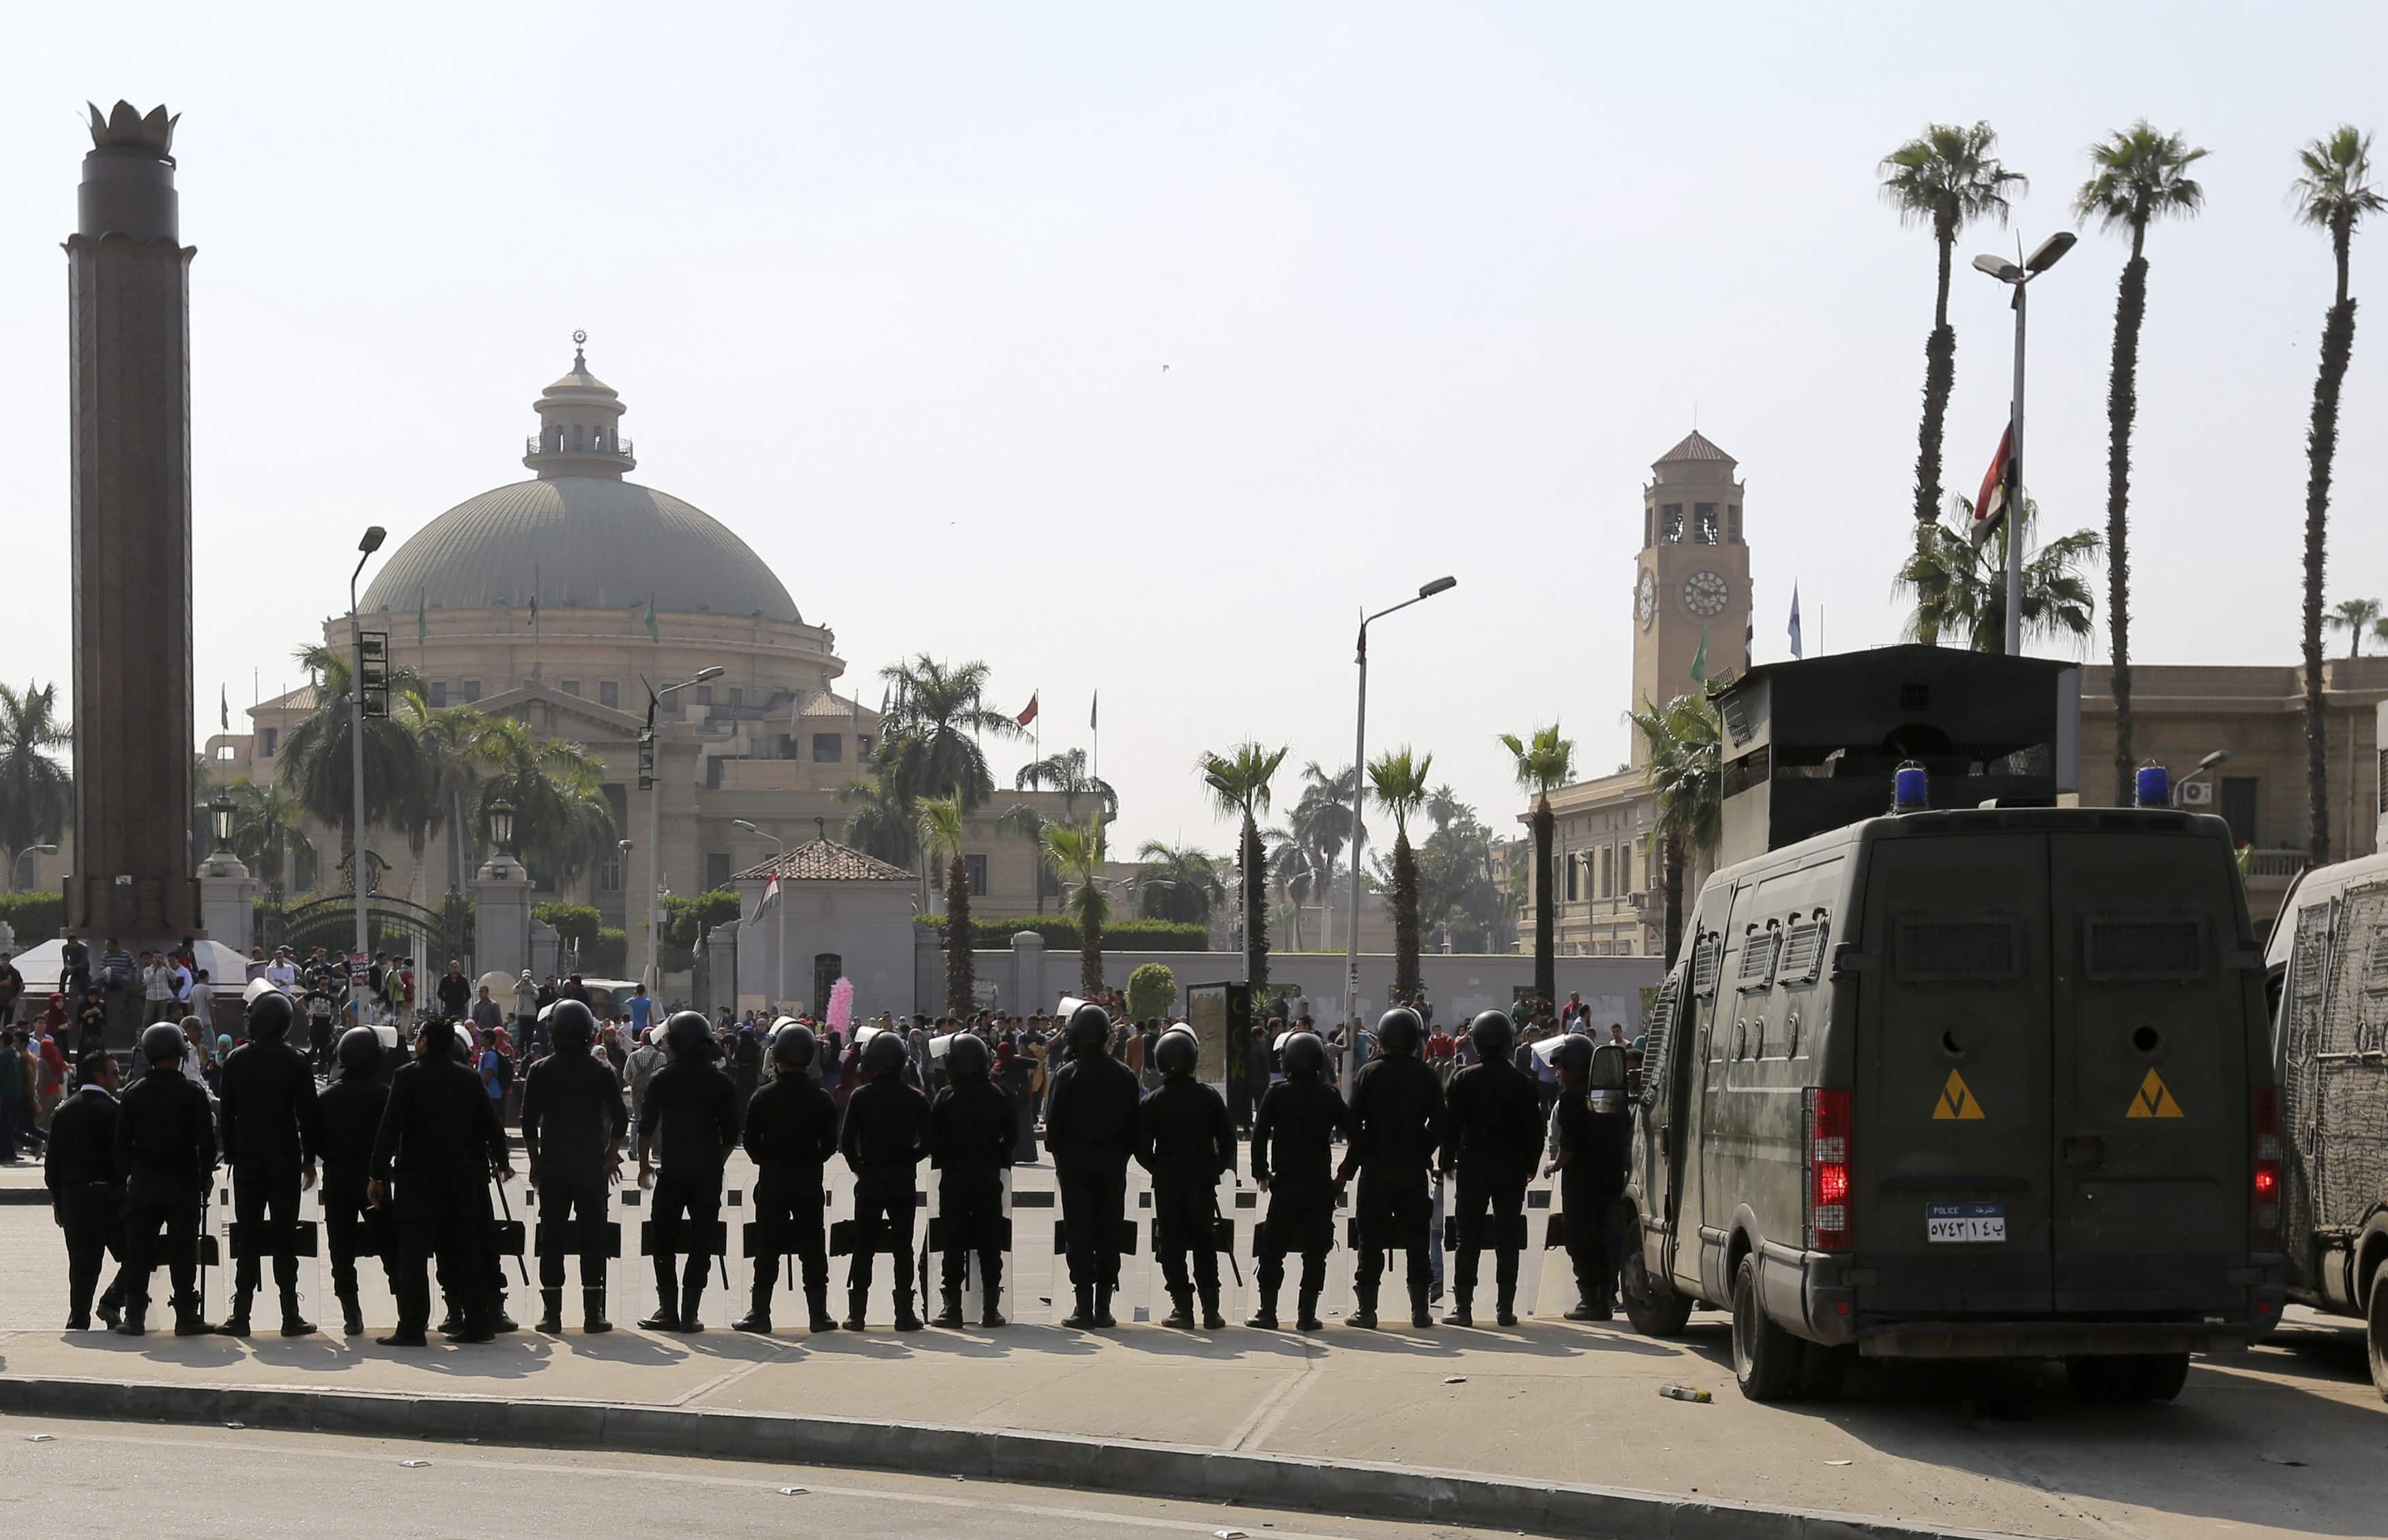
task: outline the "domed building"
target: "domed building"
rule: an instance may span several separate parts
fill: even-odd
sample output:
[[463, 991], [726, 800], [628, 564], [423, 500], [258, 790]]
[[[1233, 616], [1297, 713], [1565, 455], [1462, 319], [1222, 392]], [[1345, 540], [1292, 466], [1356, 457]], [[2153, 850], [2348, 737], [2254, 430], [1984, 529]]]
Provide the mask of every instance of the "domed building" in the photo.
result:
[[[538, 896], [593, 903], [606, 926], [625, 929], [632, 974], [649, 960], [643, 913], [632, 898], [653, 881], [648, 820], [659, 817], [664, 889], [684, 895], [730, 887], [733, 875], [774, 858], [773, 838], [792, 851], [842, 827], [848, 811], [835, 792], [861, 775], [881, 716], [834, 687], [845, 670], [830, 627], [807, 622], [781, 579], [730, 528], [687, 502], [629, 478], [637, 465], [618, 393], [590, 372], [578, 334], [571, 370], [540, 391], [522, 462], [533, 477], [472, 496], [428, 521], [384, 557], [361, 602], [360, 627], [387, 634], [392, 664], [421, 675], [432, 707], [464, 704], [584, 745], [606, 768], [605, 794], [630, 850], [565, 886], [532, 866]], [[1009, 793], [974, 823], [970, 863], [981, 914], [1032, 912], [1051, 886], [1022, 835], [997, 830], [992, 816], [1018, 800], [1064, 817], [1058, 793]], [[428, 905], [463, 885], [487, 852], [483, 832], [442, 833], [416, 858], [403, 839], [376, 828], [368, 845], [383, 865], [382, 890]], [[206, 749], [217, 781], [275, 779], [279, 745], [317, 704], [311, 684], [251, 708], [251, 732], [213, 737]], [[713, 668], [719, 675], [667, 695], [658, 710], [654, 792], [641, 790], [640, 743], [651, 687], [660, 690]], [[325, 644], [349, 655], [355, 641], [348, 617], [325, 622]], [[811, 979], [792, 961], [789, 999], [809, 999]], [[339, 849], [337, 833], [311, 832], [328, 869]]]

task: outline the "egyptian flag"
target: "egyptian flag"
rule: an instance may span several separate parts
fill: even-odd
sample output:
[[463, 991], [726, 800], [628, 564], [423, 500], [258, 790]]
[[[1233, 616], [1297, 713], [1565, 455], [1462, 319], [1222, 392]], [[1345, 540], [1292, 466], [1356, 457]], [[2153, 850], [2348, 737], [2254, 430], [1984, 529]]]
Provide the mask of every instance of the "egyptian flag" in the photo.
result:
[[760, 919], [765, 911], [778, 899], [780, 892], [779, 877], [776, 871], [768, 880], [764, 888], [758, 898], [757, 908], [754, 914], [747, 917], [746, 923], [752, 923]]
[[1037, 694], [1032, 694], [1031, 701], [1016, 719], [1019, 725], [1024, 727], [1031, 725], [1036, 719], [1039, 708]]
[[1975, 503], [1975, 515], [1970, 530], [1971, 543], [1976, 551], [1980, 550], [1998, 528], [2004, 510], [2012, 439], [2012, 420], [2001, 436]]

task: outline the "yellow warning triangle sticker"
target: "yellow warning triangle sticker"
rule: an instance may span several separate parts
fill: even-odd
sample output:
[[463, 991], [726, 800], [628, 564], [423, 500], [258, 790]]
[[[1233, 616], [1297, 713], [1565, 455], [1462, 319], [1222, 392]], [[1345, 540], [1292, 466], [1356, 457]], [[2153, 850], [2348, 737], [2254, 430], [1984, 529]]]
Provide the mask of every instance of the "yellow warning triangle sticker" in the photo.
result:
[[2185, 1115], [2180, 1106], [2156, 1071], [2151, 1067], [2134, 1096], [2127, 1114], [2127, 1118], [2180, 1118]]
[[1937, 1102], [1933, 1115], [1934, 1120], [1983, 1120], [1986, 1114], [1958, 1071], [1952, 1069]]

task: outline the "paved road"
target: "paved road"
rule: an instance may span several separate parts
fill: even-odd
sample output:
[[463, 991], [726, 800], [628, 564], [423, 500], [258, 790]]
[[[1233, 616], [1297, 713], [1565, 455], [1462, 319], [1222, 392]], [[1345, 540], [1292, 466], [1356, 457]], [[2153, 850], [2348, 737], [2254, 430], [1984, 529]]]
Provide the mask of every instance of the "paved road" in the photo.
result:
[[0, 1418], [0, 1483], [30, 1532], [48, 1536], [216, 1540], [225, 1535], [340, 1535], [355, 1540], [498, 1533], [667, 1536], [948, 1536], [972, 1540], [1078, 1540], [1138, 1534], [1162, 1540], [1237, 1529], [1273, 1540], [1454, 1540], [1481, 1533], [975, 1483], [628, 1454], [585, 1455], [215, 1429], [148, 1428]]

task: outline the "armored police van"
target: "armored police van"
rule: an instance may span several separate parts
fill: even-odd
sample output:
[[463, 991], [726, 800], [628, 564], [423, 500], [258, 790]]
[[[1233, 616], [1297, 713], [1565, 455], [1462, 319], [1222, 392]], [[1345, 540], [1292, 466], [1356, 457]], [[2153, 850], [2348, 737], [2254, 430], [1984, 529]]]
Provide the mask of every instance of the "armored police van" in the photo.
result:
[[1920, 646], [1757, 668], [1718, 696], [1724, 738], [1722, 867], [1702, 887], [1651, 1022], [1636, 1131], [1624, 1277], [1629, 1317], [1645, 1333], [1674, 1335], [1696, 1306], [1730, 1309], [1735, 1377], [1751, 1399], [1832, 1394], [1850, 1356], [2058, 1356], [2084, 1396], [2167, 1399], [2180, 1389], [2191, 1351], [2245, 1344], [2276, 1325], [2284, 1291], [2268, 1149], [2278, 1131], [2260, 961], [2224, 823], [2168, 809], [2059, 807], [2074, 781], [2077, 675], [2071, 666]]
[[2376, 855], [2305, 872], [2288, 897], [2267, 949], [2267, 979], [2274, 1007], [2276, 1063], [2284, 1102], [2282, 1202], [2289, 1297], [2314, 1308], [2365, 1320], [2373, 1383], [2388, 1397], [2388, 855]]

